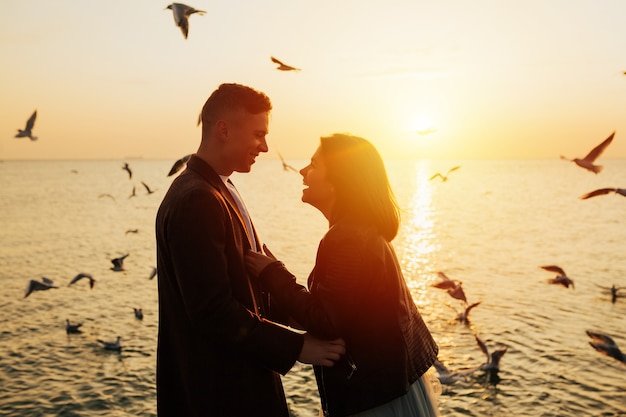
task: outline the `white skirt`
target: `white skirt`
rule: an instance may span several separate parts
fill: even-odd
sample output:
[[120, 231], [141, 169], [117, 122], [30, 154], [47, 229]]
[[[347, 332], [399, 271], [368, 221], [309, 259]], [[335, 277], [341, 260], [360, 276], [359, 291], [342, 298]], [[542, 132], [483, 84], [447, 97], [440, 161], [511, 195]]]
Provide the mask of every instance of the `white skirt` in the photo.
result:
[[437, 398], [441, 393], [441, 386], [437, 377], [430, 370], [410, 386], [408, 393], [389, 402], [373, 408], [352, 415], [349, 417], [439, 417], [437, 402]]

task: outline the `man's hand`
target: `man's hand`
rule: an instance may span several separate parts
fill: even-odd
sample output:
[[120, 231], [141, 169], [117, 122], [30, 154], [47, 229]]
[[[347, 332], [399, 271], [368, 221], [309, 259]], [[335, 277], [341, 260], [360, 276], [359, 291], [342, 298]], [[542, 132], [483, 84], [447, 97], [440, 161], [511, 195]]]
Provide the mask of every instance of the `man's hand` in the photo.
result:
[[341, 339], [337, 339], [329, 341], [318, 339], [305, 332], [304, 337], [304, 344], [298, 360], [303, 363], [332, 367], [336, 361], [338, 361], [343, 354], [345, 354], [345, 341]]

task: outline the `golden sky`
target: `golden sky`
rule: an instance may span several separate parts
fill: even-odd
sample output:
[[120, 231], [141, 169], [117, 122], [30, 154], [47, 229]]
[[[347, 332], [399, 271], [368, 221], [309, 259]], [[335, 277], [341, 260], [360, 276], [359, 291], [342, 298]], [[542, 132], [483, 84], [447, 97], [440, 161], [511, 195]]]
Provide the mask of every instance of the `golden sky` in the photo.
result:
[[[443, 0], [372, 0], [261, 0], [239, 1], [191, 0], [185, 3], [208, 13], [191, 16], [188, 40], [175, 25], [167, 1], [145, 0], [23, 0], [2, 2], [0, 18], [0, 45], [3, 59], [0, 68], [0, 159], [119, 159], [133, 157], [172, 159], [196, 151], [201, 135], [195, 119], [207, 97], [222, 82], [244, 83], [267, 93], [273, 102], [268, 159], [280, 152], [288, 159], [309, 158], [322, 136], [336, 132], [348, 132], [371, 140], [385, 158], [535, 158], [582, 157], [615, 130], [617, 136], [601, 158], [626, 158], [626, 50], [626, 3], [622, 0]], [[39, 112], [34, 129], [37, 141], [13, 138], [35, 109]], [[303, 70], [299, 72], [276, 71], [270, 55]]]

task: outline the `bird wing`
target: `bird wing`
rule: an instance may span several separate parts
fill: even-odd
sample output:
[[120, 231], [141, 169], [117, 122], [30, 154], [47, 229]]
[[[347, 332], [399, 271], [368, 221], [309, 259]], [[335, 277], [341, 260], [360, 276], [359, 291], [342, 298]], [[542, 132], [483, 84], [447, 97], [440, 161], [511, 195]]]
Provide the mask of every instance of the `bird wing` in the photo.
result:
[[615, 191], [616, 193], [626, 197], [626, 189], [620, 188], [616, 188]]
[[543, 269], [548, 271], [557, 273], [564, 276], [566, 275], [563, 269], [558, 266], [554, 265], [550, 265], [546, 266], [539, 266]]
[[498, 365], [500, 360], [507, 350], [507, 346], [503, 347], [503, 348], [495, 350], [491, 355], [492, 362], [496, 365]]
[[189, 154], [184, 156], [176, 161], [175, 162], [171, 168], [167, 176], [169, 176], [168, 177], [173, 175], [182, 169], [182, 168], [190, 158], [192, 154]]
[[90, 285], [93, 286], [91, 283], [93, 279], [92, 275], [85, 273], [79, 273], [74, 277], [68, 285], [69, 286], [83, 278], [89, 278], [90, 280]]
[[448, 174], [459, 169], [460, 168], [462, 167], [460, 166], [455, 166], [453, 167], [448, 170]]
[[190, 16], [192, 14], [196, 13], [200, 15], [203, 15], [207, 12], [205, 11], [196, 9], [192, 7], [188, 6], [186, 6], [185, 12], [184, 12], [186, 16]]
[[609, 336], [605, 334], [599, 332], [595, 332], [590, 330], [586, 330], [587, 335], [591, 338], [592, 338], [594, 342], [602, 342], [603, 344], [616, 345], [616, 344], [613, 339]]
[[32, 292], [42, 288], [43, 285], [39, 282], [34, 280], [30, 280], [28, 284], [26, 289], [24, 298], [28, 297]]
[[611, 288], [612, 287], [603, 286], [596, 283], [592, 283], [595, 285], [600, 288], [607, 290], [609, 290], [610, 292]]
[[47, 286], [53, 286], [53, 281], [50, 279], [46, 277], [42, 277], [42, 282]]
[[25, 130], [28, 131], [32, 130], [34, 126], [35, 121], [37, 116], [37, 111], [36, 109], [27, 121]]
[[596, 196], [603, 195], [607, 194], [611, 192], [616, 192], [616, 188], [600, 188], [602, 189], [597, 189], [581, 196], [580, 199], [588, 199]]
[[281, 62], [281, 61], [276, 58], [272, 56], [271, 55], [271, 60], [272, 62], [277, 64], [282, 65], [284, 66], [285, 64]]
[[190, 7], [180, 3], [173, 3], [172, 5], [173, 17], [176, 24], [181, 30], [185, 39], [187, 39], [188, 33], [188, 21], [186, 11]]
[[481, 305], [481, 301], [474, 303], [468, 306], [465, 310], [466, 317], [469, 314], [470, 310], [479, 305], [480, 303]]
[[439, 173], [437, 173], [433, 175], [428, 179], [431, 180], [432, 180], [436, 178], [437, 177], [441, 177], [443, 179], [444, 177]]
[[481, 339], [476, 335], [475, 334], [475, 338], [479, 347], [481, 350], [485, 355], [487, 359], [486, 363], [490, 361], [490, 355], [488, 350], [483, 340]]
[[604, 355], [623, 361], [623, 354], [620, 350], [616, 345], [600, 343], [596, 342], [588, 342], [592, 347], [599, 352]]
[[446, 374], [450, 373], [450, 372], [446, 366], [438, 360], [434, 360], [436, 361], [433, 364], [433, 365], [439, 374]]
[[447, 291], [453, 298], [461, 300], [467, 303], [467, 301], [466, 296], [462, 287], [461, 284], [457, 284], [455, 288], [447, 290]]
[[600, 156], [605, 149], [611, 142], [615, 134], [615, 132], [614, 131], [611, 135], [600, 144], [591, 150], [583, 159], [592, 162], [598, 157]]
[[153, 192], [152, 191], [149, 187], [145, 182], [141, 181], [141, 183], [147, 191], [149, 193]]

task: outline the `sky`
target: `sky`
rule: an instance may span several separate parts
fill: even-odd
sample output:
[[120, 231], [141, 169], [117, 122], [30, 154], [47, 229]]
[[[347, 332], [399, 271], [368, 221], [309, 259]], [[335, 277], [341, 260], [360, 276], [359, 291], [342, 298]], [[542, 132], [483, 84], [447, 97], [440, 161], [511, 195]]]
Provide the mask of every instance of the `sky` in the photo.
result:
[[[147, 0], [2, 0], [0, 19], [0, 160], [29, 159], [176, 159], [197, 149], [201, 135], [196, 119], [207, 96], [223, 82], [240, 82], [266, 93], [273, 102], [267, 158], [308, 159], [316, 149], [320, 137], [341, 131], [369, 139], [386, 159], [486, 159], [582, 157], [616, 130], [615, 139], [600, 158], [626, 158], [626, 3], [622, 0], [370, 0], [230, 0], [189, 0], [186, 4], [207, 12], [190, 16], [188, 40], [175, 25], [168, 1]], [[38, 114], [33, 131], [39, 140], [13, 138], [36, 108]], [[303, 70], [296, 72], [277, 71], [270, 55]]]

